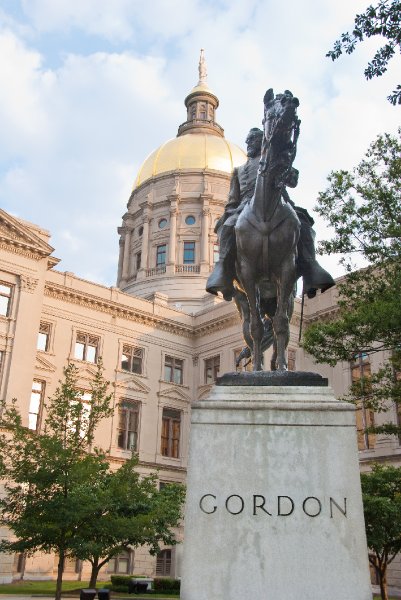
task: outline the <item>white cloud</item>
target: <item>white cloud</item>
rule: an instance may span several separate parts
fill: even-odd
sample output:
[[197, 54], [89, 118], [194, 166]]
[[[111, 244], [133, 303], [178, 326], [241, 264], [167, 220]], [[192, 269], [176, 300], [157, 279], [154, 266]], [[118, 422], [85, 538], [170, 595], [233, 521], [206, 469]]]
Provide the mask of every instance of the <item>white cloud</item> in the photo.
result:
[[[369, 143], [383, 130], [394, 131], [400, 110], [388, 104], [385, 97], [398, 81], [393, 66], [385, 77], [366, 83], [362, 72], [377, 42], [364, 43], [356, 52], [333, 63], [324, 56], [342, 31], [352, 28], [355, 12], [365, 10], [366, 0], [356, 0], [351, 4], [306, 0], [302, 2], [223, 0], [219, 2], [191, 0], [156, 0], [146, 3], [135, 0], [23, 0], [23, 6], [29, 22], [23, 26], [10, 17], [0, 33], [0, 124], [3, 140], [0, 155], [5, 167], [0, 172], [0, 203], [7, 209], [50, 229], [57, 255], [64, 259], [60, 267], [100, 281], [115, 282], [118, 241], [117, 231], [137, 170], [147, 154], [176, 133], [178, 125], [185, 119], [184, 97], [196, 83], [199, 48], [205, 47], [209, 70], [209, 84], [221, 100], [217, 118], [230, 140], [242, 145], [249, 127], [261, 124], [263, 95], [268, 86], [280, 91], [288, 87], [299, 97], [302, 126], [297, 164], [301, 172], [300, 183], [292, 196], [300, 204], [311, 209], [330, 169], [350, 168], [359, 162]], [[123, 45], [125, 50], [90, 52], [92, 36]], [[47, 35], [53, 40], [52, 52], [57, 52], [57, 60], [46, 55]], [[70, 52], [76, 38], [87, 51]], [[68, 53], [62, 42], [69, 35]], [[61, 45], [53, 45], [58, 35]], [[318, 220], [319, 232], [325, 229]]]

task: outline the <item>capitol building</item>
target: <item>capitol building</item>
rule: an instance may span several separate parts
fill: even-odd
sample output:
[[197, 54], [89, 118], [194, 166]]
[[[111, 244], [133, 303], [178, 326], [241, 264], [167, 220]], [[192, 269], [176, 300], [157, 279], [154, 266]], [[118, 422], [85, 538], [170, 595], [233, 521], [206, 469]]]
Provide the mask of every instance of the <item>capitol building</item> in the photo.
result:
[[[96, 443], [108, 452], [113, 463], [120, 464], [135, 452], [139, 453], [139, 470], [145, 474], [158, 470], [160, 485], [186, 480], [191, 405], [208, 395], [219, 373], [235, 371], [236, 359], [243, 346], [240, 320], [234, 303], [206, 293], [205, 284], [219, 253], [215, 224], [223, 213], [233, 169], [246, 161], [245, 151], [225, 138], [223, 129], [216, 120], [219, 103], [217, 95], [209, 88], [204, 76], [199, 81], [186, 97], [183, 118], [175, 138], [162, 142], [145, 160], [138, 171], [119, 230], [119, 258], [115, 286], [107, 287], [59, 270], [57, 252], [51, 245], [50, 233], [40, 226], [14, 217], [0, 209], [0, 397], [9, 401], [16, 397], [25, 425], [39, 431], [43, 421], [43, 401], [55, 392], [67, 363], [73, 363], [79, 369], [79, 386], [83, 394], [88, 394], [98, 358], [102, 356], [105, 378], [110, 381], [114, 410], [113, 416], [103, 421], [97, 430]], [[316, 364], [301, 348], [298, 341], [301, 301], [296, 299], [289, 344], [289, 369], [315, 371], [328, 378], [336, 396], [345, 394], [352, 380], [376, 367], [384, 358], [379, 354], [370, 360], [361, 356], [352, 363], [339, 363], [334, 367]], [[180, 543], [174, 547], [166, 547], [154, 558], [144, 547], [122, 553], [102, 569], [99, 579], [106, 580], [112, 573], [175, 577], [180, 575], [181, 547]], [[399, 419], [395, 409], [384, 417], [359, 407], [357, 411], [358, 442], [362, 469], [367, 469], [373, 460], [400, 464], [401, 447], [398, 439], [368, 436], [361, 430], [373, 420]], [[17, 579], [51, 579], [57, 576], [57, 556], [39, 553], [32, 556], [0, 554], [0, 583]], [[303, 327], [316, 320], [329, 318], [337, 311], [337, 291], [335, 287], [311, 299], [305, 299]], [[88, 579], [91, 565], [69, 560], [65, 567], [65, 579]], [[400, 564], [396, 561], [388, 576], [389, 583], [401, 585]], [[184, 524], [177, 532], [178, 541], [184, 539]]]

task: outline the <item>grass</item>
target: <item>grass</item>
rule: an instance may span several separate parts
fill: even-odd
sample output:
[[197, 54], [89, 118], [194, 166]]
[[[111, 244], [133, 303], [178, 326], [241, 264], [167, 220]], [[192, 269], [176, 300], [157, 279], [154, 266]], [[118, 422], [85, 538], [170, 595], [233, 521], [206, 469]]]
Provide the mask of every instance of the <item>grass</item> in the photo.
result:
[[[51, 594], [55, 593], [56, 585], [56, 581], [19, 581], [9, 584], [0, 584], [0, 594], [7, 594], [12, 595], [16, 594], [23, 595], [42, 595]], [[64, 581], [62, 587], [63, 592], [69, 595], [71, 594], [79, 596], [79, 590], [88, 587], [88, 581]], [[146, 594], [146, 598], [152, 599], [163, 598], [170, 598], [172, 599], [180, 597], [176, 595], [156, 594]], [[102, 587], [110, 588], [111, 582], [99, 581], [96, 586], [98, 589]], [[126, 598], [128, 594], [112, 592], [112, 598]], [[139, 596], [134, 595], [130, 595], [129, 598], [134, 599]]]

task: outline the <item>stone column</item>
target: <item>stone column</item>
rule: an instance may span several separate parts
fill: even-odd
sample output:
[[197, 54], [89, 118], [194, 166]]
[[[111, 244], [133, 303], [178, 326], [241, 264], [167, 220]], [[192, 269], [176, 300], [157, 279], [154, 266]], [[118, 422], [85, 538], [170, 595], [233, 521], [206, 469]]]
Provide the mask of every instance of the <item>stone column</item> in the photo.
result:
[[149, 217], [147, 214], [144, 216], [143, 227], [142, 239], [141, 254], [141, 269], [148, 269], [148, 259], [149, 237]]
[[[209, 398], [192, 405], [181, 595], [181, 600], [253, 600], [262, 598], [300, 600], [323, 598], [327, 600], [372, 600], [358, 460], [354, 407], [347, 403], [336, 400], [331, 389], [324, 386], [324, 380], [315, 374], [289, 373], [285, 383], [278, 373], [265, 384], [260, 379], [271, 373], [227, 374], [232, 380], [214, 387]], [[307, 375], [306, 383], [298, 378]]]
[[117, 283], [117, 287], [120, 286], [122, 275], [123, 258], [124, 252], [124, 242], [122, 234], [122, 228], [118, 228], [118, 232], [120, 233], [119, 246], [119, 255], [118, 268]]
[[202, 223], [201, 229], [200, 252], [200, 258], [201, 272], [207, 273], [209, 270], [209, 237], [210, 217], [209, 198], [203, 198]]
[[126, 225], [124, 229], [125, 229], [124, 243], [123, 257], [122, 270], [122, 274], [121, 285], [125, 285], [129, 279], [130, 259], [130, 249], [132, 228]]
[[175, 264], [176, 260], [176, 245], [177, 239], [176, 241], [177, 221], [177, 212], [176, 208], [170, 208], [170, 232], [169, 241], [168, 260], [168, 264]]

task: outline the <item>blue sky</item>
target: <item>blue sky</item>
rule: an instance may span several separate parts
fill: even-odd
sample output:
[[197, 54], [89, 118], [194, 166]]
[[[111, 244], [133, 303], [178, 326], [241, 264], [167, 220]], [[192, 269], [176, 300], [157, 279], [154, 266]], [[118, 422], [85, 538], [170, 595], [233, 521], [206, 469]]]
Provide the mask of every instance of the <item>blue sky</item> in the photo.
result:
[[[118, 248], [117, 231], [137, 172], [144, 158], [164, 141], [175, 136], [179, 124], [185, 120], [184, 97], [197, 82], [199, 50], [205, 48], [210, 86], [221, 100], [216, 119], [225, 129], [226, 137], [241, 146], [250, 127], [261, 125], [263, 93], [271, 86], [278, 92], [289, 88], [300, 100], [299, 114], [302, 122], [296, 165], [300, 172], [299, 187], [290, 194], [297, 203], [311, 210], [330, 170], [355, 166], [378, 133], [395, 132], [400, 119], [400, 109], [389, 104], [385, 98], [398, 82], [399, 56], [394, 61], [385, 77], [366, 82], [362, 72], [379, 41], [370, 39], [353, 54], [334, 62], [324, 56], [341, 33], [351, 28], [355, 13], [365, 10], [367, 0], [350, 2], [326, 0], [283, 1], [279, 0], [151, 0], [0, 0], [0, 206], [13, 214], [49, 229], [56, 256], [62, 259], [59, 268], [110, 286], [115, 283]], [[336, 275], [340, 273], [334, 256], [322, 260]], [[317, 219], [318, 238], [328, 235], [324, 223]]]

